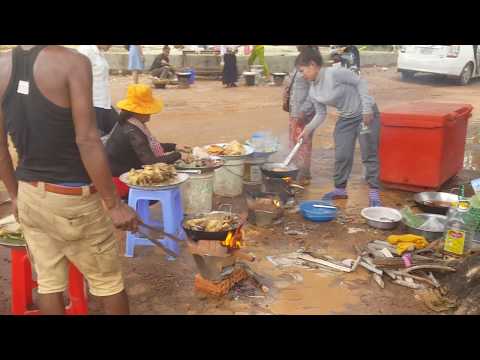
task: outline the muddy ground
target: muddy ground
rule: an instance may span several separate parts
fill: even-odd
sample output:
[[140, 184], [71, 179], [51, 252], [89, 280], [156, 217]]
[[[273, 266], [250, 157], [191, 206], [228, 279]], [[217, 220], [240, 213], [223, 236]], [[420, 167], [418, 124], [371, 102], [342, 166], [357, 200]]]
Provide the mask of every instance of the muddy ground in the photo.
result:
[[[341, 220], [325, 224], [308, 223], [297, 214], [287, 215], [284, 224], [267, 229], [250, 226], [246, 230], [247, 250], [255, 254], [258, 260], [250, 266], [267, 280], [272, 289], [267, 293], [250, 288], [248, 282], [220, 300], [208, 297], [194, 292], [194, 277], [196, 270], [193, 260], [184, 247], [180, 257], [174, 262], [166, 260], [162, 251], [156, 248], [138, 248], [134, 259], [122, 258], [124, 271], [133, 314], [426, 314], [430, 311], [414, 298], [412, 291], [387, 282], [385, 290], [380, 289], [363, 268], [352, 274], [337, 275], [316, 270], [294, 269], [277, 269], [265, 256], [294, 252], [300, 248], [315, 249], [339, 259], [355, 258], [354, 244], [363, 244], [371, 240], [384, 240], [389, 233], [369, 229], [359, 216], [360, 209], [368, 205], [367, 188], [362, 178], [363, 170], [358, 152], [349, 188], [350, 200], [338, 202], [342, 212]], [[269, 130], [286, 142], [287, 132], [287, 114], [281, 110], [281, 89], [269, 86], [245, 88], [224, 89], [218, 81], [199, 81], [190, 90], [171, 89], [154, 91], [165, 101], [165, 111], [154, 118], [148, 126], [161, 141], [190, 145], [196, 145], [235, 140], [246, 140], [254, 131]], [[480, 104], [480, 81], [465, 87], [456, 86], [452, 82], [430, 76], [422, 76], [411, 82], [402, 82], [394, 69], [369, 68], [361, 73], [369, 82], [372, 95], [376, 98], [380, 108], [393, 104], [421, 100], [429, 100], [472, 104], [477, 109]], [[313, 165], [313, 182], [302, 196], [303, 199], [317, 199], [332, 187], [333, 153], [332, 133], [336, 115], [332, 111], [325, 126], [315, 135]], [[470, 122], [464, 171], [446, 186], [462, 183], [479, 176], [480, 159], [477, 155], [480, 112], [476, 109]], [[0, 314], [10, 313], [10, 263], [8, 250], [0, 247]], [[384, 190], [382, 194], [385, 205], [400, 208], [412, 195], [408, 193]], [[118, 100], [125, 94], [130, 78], [116, 76], [112, 81], [113, 99]], [[308, 232], [307, 236], [291, 236], [283, 234], [285, 225]], [[91, 313], [102, 313], [98, 301], [92, 298], [90, 304]], [[244, 212], [244, 202], [236, 200], [235, 209]], [[0, 216], [9, 212], [8, 205], [0, 207]], [[352, 228], [362, 229], [354, 234], [348, 232]]]

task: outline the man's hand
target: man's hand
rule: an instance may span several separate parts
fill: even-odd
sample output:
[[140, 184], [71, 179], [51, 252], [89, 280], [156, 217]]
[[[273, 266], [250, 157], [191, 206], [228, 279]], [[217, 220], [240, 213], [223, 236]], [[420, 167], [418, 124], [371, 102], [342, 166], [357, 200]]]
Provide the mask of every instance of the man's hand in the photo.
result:
[[367, 128], [368, 127], [369, 127], [373, 121], [373, 114], [371, 113], [367, 113], [369, 114], [363, 114], [363, 122]]
[[140, 221], [135, 211], [131, 208], [122, 202], [118, 201], [117, 205], [109, 210], [109, 214], [113, 222], [114, 226], [118, 229], [125, 231], [129, 231], [134, 232], [138, 231], [138, 228]]

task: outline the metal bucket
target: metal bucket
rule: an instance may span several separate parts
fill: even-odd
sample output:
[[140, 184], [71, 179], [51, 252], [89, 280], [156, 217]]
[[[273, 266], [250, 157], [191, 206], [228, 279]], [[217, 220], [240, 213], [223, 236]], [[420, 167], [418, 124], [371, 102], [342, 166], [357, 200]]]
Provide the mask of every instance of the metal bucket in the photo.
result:
[[256, 77], [255, 75], [245, 74], [244, 76], [246, 83], [247, 86], [255, 86], [256, 81]]
[[184, 213], [188, 215], [200, 213], [207, 213], [212, 211], [213, 203], [213, 182], [214, 176], [213, 171], [209, 173], [201, 174], [189, 174], [189, 180], [181, 185], [182, 198], [183, 198]]
[[251, 184], [263, 184], [263, 178], [262, 167], [267, 161], [269, 157], [253, 157], [245, 159], [245, 165], [244, 182]]
[[233, 160], [225, 160], [224, 166], [219, 169], [215, 170], [214, 183], [214, 193], [217, 195], [227, 197], [234, 197], [242, 195], [243, 191], [243, 180], [245, 169], [245, 159], [235, 159]]

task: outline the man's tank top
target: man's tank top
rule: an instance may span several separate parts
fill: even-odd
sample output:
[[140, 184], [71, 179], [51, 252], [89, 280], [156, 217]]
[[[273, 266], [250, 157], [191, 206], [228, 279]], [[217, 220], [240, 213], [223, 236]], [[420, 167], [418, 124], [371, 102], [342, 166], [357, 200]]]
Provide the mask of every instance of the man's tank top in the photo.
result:
[[19, 46], [14, 49], [12, 55], [12, 72], [10, 81], [2, 104], [6, 125], [5, 127], [12, 139], [18, 153], [19, 161], [16, 171], [16, 176], [18, 180], [27, 182], [38, 181], [58, 184], [68, 182], [91, 183], [90, 179], [82, 162], [75, 138], [75, 131], [71, 109], [60, 107], [50, 101], [44, 96], [36, 85], [33, 73], [34, 64], [39, 54], [47, 45], [41, 45], [25, 51]]

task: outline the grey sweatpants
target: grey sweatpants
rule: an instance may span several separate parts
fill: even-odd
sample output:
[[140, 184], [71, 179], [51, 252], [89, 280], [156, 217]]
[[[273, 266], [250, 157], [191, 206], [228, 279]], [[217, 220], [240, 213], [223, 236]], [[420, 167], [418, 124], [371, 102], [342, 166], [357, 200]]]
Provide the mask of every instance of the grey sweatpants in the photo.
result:
[[358, 136], [360, 142], [362, 161], [365, 167], [365, 171], [366, 180], [371, 188], [379, 188], [379, 182], [378, 178], [380, 166], [378, 156], [378, 152], [380, 129], [380, 114], [377, 106], [374, 104], [374, 118], [372, 124], [369, 126], [371, 134], [359, 135], [363, 116], [359, 116], [354, 118], [339, 118], [336, 124], [334, 133], [335, 147], [335, 163], [334, 182], [336, 188], [346, 188], [348, 180], [352, 171], [356, 141]]

